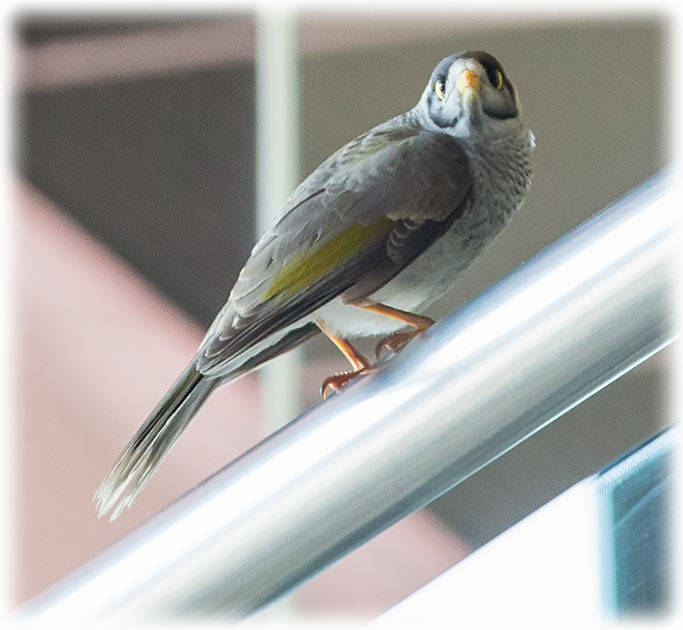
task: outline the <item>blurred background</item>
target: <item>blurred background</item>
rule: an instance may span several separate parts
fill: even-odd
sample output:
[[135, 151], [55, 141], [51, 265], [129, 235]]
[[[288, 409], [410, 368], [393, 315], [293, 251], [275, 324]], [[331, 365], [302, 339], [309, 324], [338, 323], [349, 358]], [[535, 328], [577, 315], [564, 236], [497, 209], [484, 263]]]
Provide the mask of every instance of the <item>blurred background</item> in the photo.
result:
[[[257, 16], [245, 12], [189, 16], [56, 15], [20, 13], [15, 15], [17, 284], [19, 370], [16, 382], [15, 603], [25, 601], [106, 547], [261, 439], [270, 429], [263, 417], [272, 399], [253, 374], [213, 395], [133, 508], [115, 523], [96, 520], [92, 494], [138, 426], [192, 356], [207, 327], [225, 299], [257, 236], [257, 202], [275, 204], [256, 176], [258, 127], [256, 78], [259, 32]], [[291, 31], [298, 58], [294, 100], [275, 88], [267, 94], [270, 104], [295, 113], [295, 154], [281, 169], [304, 177], [339, 146], [367, 129], [415, 105], [436, 62], [459, 49], [484, 49], [498, 56], [516, 86], [537, 141], [534, 182], [523, 209], [452, 293], [431, 308], [432, 316], [442, 317], [665, 165], [669, 155], [667, 117], [668, 23], [662, 16], [582, 18], [502, 14], [400, 14], [299, 13]], [[663, 351], [421, 511], [405, 519], [295, 591], [290, 606], [303, 613], [374, 617], [540, 506], [669, 423], [666, 387], [670, 357]], [[319, 403], [319, 383], [333, 371], [345, 369], [345, 361], [326, 339], [316, 338], [298, 354], [296, 382], [287, 381], [301, 410]]]

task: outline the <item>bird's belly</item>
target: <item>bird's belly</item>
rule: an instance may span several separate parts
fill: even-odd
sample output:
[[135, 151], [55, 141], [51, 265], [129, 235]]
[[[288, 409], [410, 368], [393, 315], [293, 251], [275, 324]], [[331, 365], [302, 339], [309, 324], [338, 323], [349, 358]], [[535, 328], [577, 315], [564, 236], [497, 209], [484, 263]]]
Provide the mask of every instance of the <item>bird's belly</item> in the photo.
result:
[[[474, 211], [466, 222], [456, 226], [438, 240], [406, 268], [380, 289], [367, 298], [372, 301], [413, 313], [422, 313], [428, 305], [442, 295], [456, 283], [458, 277], [496, 235], [505, 224], [505, 220], [497, 220], [490, 216]], [[361, 308], [343, 303], [340, 297], [318, 310], [315, 316], [322, 319], [333, 332], [343, 337], [385, 335], [406, 327], [402, 322]]]

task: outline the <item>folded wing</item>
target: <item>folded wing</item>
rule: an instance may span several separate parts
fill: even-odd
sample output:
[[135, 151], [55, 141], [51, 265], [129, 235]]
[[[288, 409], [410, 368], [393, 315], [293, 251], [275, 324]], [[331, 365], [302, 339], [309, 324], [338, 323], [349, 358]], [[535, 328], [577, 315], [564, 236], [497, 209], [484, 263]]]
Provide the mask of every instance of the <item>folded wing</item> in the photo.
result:
[[391, 121], [350, 142], [325, 162], [295, 191], [280, 217], [266, 232], [254, 248], [233, 289], [226, 305], [213, 323], [200, 349], [198, 368], [202, 373], [216, 375], [228, 370], [233, 358], [280, 330], [292, 325], [342, 293], [347, 300], [359, 299], [385, 284], [450, 228], [465, 210], [471, 186], [467, 159], [457, 140], [447, 135], [392, 125]]

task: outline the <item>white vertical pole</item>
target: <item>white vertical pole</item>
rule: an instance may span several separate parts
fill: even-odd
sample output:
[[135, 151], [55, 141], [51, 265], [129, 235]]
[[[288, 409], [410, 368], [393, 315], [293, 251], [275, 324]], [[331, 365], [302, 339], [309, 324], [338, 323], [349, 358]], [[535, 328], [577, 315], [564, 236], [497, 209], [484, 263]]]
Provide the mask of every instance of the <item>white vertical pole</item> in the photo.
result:
[[[256, 226], [259, 236], [277, 215], [298, 182], [299, 176], [299, 120], [298, 59], [295, 15], [284, 8], [263, 8], [257, 15], [256, 60]], [[301, 353], [295, 350], [266, 365], [260, 372], [263, 434], [270, 434], [297, 416], [301, 411], [300, 381], [301, 367]]]
[[[277, 215], [299, 180], [300, 162], [298, 57], [297, 45], [296, 16], [285, 8], [266, 7], [257, 12], [256, 44], [256, 228], [258, 237]], [[301, 351], [297, 348], [271, 362], [259, 371], [262, 435], [267, 436], [299, 415], [302, 410], [300, 381], [301, 377]], [[279, 618], [292, 617], [296, 607], [294, 595], [290, 594], [269, 609], [269, 616]]]

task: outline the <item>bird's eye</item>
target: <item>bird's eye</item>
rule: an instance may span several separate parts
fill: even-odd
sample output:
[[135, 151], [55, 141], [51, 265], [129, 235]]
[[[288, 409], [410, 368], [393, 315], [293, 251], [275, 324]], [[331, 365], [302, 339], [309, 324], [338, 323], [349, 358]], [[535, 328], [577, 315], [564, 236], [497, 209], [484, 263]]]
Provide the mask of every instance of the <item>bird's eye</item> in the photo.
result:
[[445, 97], [445, 89], [443, 80], [437, 79], [434, 85], [434, 91], [437, 96], [439, 100], [443, 101]]
[[487, 74], [489, 81], [493, 87], [497, 90], [503, 90], [504, 81], [502, 72], [498, 69], [494, 68], [487, 68]]

